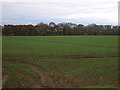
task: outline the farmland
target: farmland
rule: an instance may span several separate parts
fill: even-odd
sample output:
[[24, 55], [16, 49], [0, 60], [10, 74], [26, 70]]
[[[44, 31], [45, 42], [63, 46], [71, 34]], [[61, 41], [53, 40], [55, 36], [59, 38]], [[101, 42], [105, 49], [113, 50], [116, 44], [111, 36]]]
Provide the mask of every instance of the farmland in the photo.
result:
[[2, 41], [2, 49], [3, 63], [2, 61], [3, 67], [3, 74], [4, 88], [58, 88], [110, 88], [117, 88], [118, 86], [118, 47], [118, 37], [116, 36], [3, 36]]

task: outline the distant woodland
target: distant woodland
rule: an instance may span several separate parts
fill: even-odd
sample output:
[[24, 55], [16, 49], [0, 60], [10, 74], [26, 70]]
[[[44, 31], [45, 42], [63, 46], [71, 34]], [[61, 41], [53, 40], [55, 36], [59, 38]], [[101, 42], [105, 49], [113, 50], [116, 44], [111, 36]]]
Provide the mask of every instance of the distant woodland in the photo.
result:
[[59, 23], [57, 24], [53, 22], [48, 23], [50, 24], [46, 24], [42, 22], [40, 23], [39, 23], [36, 25], [6, 25], [2, 26], [2, 35], [5, 36], [52, 36], [59, 35], [57, 36], [62, 35], [120, 35], [119, 30], [120, 32], [120, 28], [117, 26], [107, 25], [103, 25], [91, 24], [86, 26], [82, 24], [66, 23]]

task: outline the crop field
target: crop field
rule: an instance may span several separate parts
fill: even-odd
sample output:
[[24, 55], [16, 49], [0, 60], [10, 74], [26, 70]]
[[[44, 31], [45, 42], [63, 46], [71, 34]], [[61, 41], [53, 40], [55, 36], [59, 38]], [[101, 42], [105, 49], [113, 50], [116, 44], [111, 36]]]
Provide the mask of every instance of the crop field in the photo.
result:
[[2, 56], [3, 82], [3, 88], [117, 88], [118, 86], [118, 56], [119, 58], [118, 51], [118, 40], [118, 36], [3, 36], [2, 39]]

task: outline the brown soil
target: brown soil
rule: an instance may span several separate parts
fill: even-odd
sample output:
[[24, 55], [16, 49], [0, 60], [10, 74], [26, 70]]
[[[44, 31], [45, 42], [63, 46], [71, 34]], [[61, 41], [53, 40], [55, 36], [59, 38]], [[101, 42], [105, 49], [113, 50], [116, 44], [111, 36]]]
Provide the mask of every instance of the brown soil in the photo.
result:
[[2, 85], [3, 87], [8, 78], [7, 69], [5, 67], [1, 68], [3, 69], [2, 72]]
[[[55, 88], [55, 85], [53, 81], [51, 76], [45, 71], [40, 68], [39, 69], [36, 65], [32, 64], [28, 63], [30, 64], [27, 64], [28, 66], [32, 68], [36, 71], [37, 71], [39, 75], [38, 74], [37, 80], [38, 78], [41, 79], [37, 81], [42, 82], [40, 83], [36, 83], [36, 86], [34, 87], [38, 88], [42, 88], [40, 87], [45, 88]], [[32, 80], [31, 82], [33, 82]], [[28, 78], [28, 80], [29, 80], [29, 79]], [[34, 85], [34, 84], [33, 83], [33, 85]]]
[[[83, 58], [84, 59], [97, 58], [105, 58], [116, 57], [120, 57], [120, 55], [115, 54], [117, 55], [108, 55], [104, 56], [92, 55], [84, 55], [76, 54], [72, 54], [70, 55], [63, 55], [59, 56], [53, 55], [42, 55], [36, 56], [32, 56], [34, 59], [34, 57], [40, 59], [78, 59]], [[3, 57], [2, 61], [3, 60], [9, 61], [7, 60], [11, 61], [7, 58]], [[22, 58], [18, 59], [17, 60], [17, 62], [22, 60], [20, 59]], [[12, 59], [10, 60], [16, 61], [16, 59], [12, 58], [14, 59]], [[14, 56], [13, 55], [13, 57], [14, 57]], [[27, 58], [27, 57], [26, 56], [26, 58]]]
[[2, 77], [2, 85], [3, 87], [6, 81], [7, 81], [8, 75], [6, 74], [5, 73]]
[[97, 56], [87, 55], [83, 55], [77, 54], [79, 55], [76, 54], [72, 54], [74, 55], [70, 55], [58, 56], [38, 56], [39, 59], [51, 58], [52, 60], [52, 58], [55, 59], [53, 58], [58, 59], [56, 58], [63, 59], [78, 59], [83, 58], [87, 59], [94, 58], [102, 58], [115, 57], [120, 57], [120, 56], [116, 55], [112, 55], [104, 56]]
[[[36, 79], [39, 79], [39, 77], [35, 77], [34, 79], [33, 76], [27, 75], [26, 74], [24, 75], [24, 74], [19, 74], [20, 77], [22, 77], [22, 79], [25, 81], [25, 85], [27, 88], [43, 88], [41, 82], [39, 80], [36, 80]], [[37, 78], [35, 79], [35, 78]]]
[[70, 59], [77, 58], [75, 59], [80, 58], [100, 58], [100, 57], [88, 55], [81, 55], [77, 54], [79, 55], [71, 55], [61, 56], [64, 58], [72, 58]]
[[88, 55], [78, 55], [74, 54], [76, 55], [70, 55], [58, 56], [41, 56], [37, 57], [40, 59], [51, 58], [55, 59], [53, 58], [57, 59], [55, 58], [68, 59], [73, 59], [86, 58], [103, 58], [101, 57]]

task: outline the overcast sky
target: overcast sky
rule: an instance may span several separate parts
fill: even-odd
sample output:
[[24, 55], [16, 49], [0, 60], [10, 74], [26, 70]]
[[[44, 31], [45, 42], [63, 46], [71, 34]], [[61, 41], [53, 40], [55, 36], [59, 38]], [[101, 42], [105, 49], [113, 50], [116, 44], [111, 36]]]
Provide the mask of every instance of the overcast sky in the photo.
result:
[[120, 0], [35, 0], [27, 0], [23, 2], [22, 0], [3, 0], [1, 6], [2, 4], [2, 24], [36, 24], [40, 22], [44, 22], [47, 23], [52, 22], [52, 21], [57, 23], [60, 22], [71, 22], [79, 24], [80, 23], [86, 25], [94, 23], [99, 24], [104, 24], [117, 25], [118, 23], [118, 1]]

